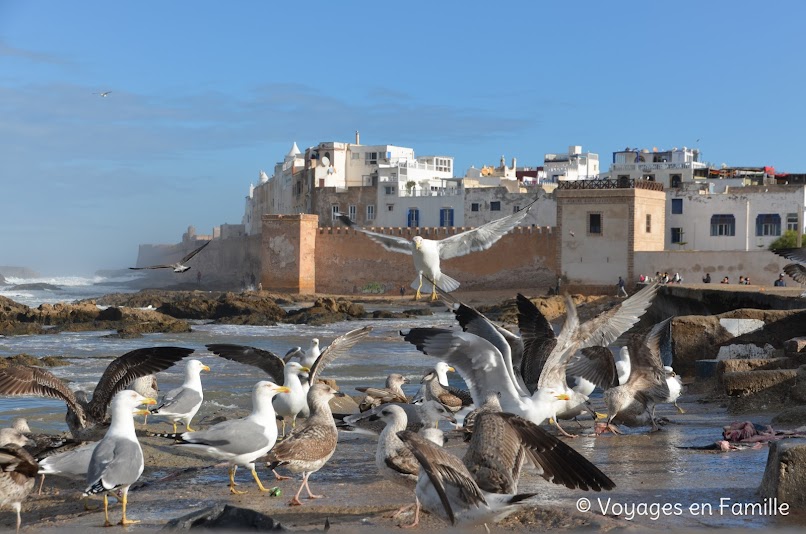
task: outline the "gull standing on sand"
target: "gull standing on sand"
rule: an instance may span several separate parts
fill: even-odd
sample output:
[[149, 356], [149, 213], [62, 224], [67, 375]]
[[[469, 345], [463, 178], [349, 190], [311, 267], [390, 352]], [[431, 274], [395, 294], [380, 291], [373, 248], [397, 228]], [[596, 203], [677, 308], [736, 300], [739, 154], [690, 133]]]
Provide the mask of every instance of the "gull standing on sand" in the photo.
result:
[[174, 434], [177, 432], [177, 422], [182, 422], [188, 431], [193, 431], [189, 424], [198, 411], [203, 401], [203, 393], [200, 375], [202, 371], [210, 371], [209, 367], [198, 360], [193, 359], [188, 361], [186, 365], [184, 382], [181, 386], [168, 392], [157, 407], [150, 410], [151, 415], [166, 417], [172, 422]]
[[387, 250], [412, 255], [417, 278], [412, 282], [411, 287], [416, 289], [415, 300], [421, 299], [421, 290], [430, 291], [432, 300], [437, 300], [437, 286], [446, 293], [456, 290], [460, 285], [458, 281], [441, 272], [440, 261], [488, 249], [523, 220], [536, 201], [532, 201], [529, 205], [513, 214], [487, 223], [476, 228], [439, 240], [426, 239], [419, 235], [415, 236], [411, 241], [405, 238], [373, 232], [357, 226], [353, 222], [347, 215], [339, 214], [339, 219], [346, 225], [364, 234]]
[[136, 378], [165, 370], [195, 351], [180, 347], [153, 347], [133, 350], [113, 360], [107, 367], [93, 391], [91, 400], [87, 400], [87, 393], [82, 391], [74, 393], [64, 381], [44, 369], [20, 365], [12, 365], [0, 370], [0, 395], [17, 396], [38, 396], [63, 400], [67, 406], [66, 422], [73, 437], [80, 440], [99, 440], [103, 435], [108, 406], [115, 394], [129, 386]]
[[0, 448], [0, 506], [10, 505], [16, 513], [16, 530], [18, 534], [21, 523], [21, 505], [31, 492], [34, 486], [37, 469], [37, 464], [33, 457], [23, 448], [17, 444], [9, 443]]
[[92, 441], [88, 442], [73, 442], [48, 452], [41, 456], [37, 456], [39, 467], [38, 473], [41, 477], [38, 493], [41, 494], [44, 481], [46, 475], [56, 475], [76, 479], [85, 480], [88, 472], [92, 456], [100, 441]]
[[164, 264], [142, 267], [130, 267], [131, 270], [156, 269], [172, 269], [176, 273], [182, 273], [191, 269], [191, 267], [186, 265], [186, 263], [203, 249], [213, 241], [206, 241], [204, 244], [187, 254], [177, 262], [172, 264]]
[[310, 415], [303, 425], [297, 427], [269, 453], [269, 467], [274, 470], [279, 466], [286, 466], [291, 472], [302, 473], [302, 482], [297, 493], [288, 505], [302, 505], [299, 497], [304, 487], [307, 491], [308, 499], [319, 499], [323, 495], [313, 495], [308, 484], [309, 476], [323, 467], [332, 456], [335, 451], [338, 439], [338, 433], [329, 404], [330, 399], [336, 396], [346, 396], [324, 383], [316, 383], [311, 386], [308, 396]]
[[256, 472], [254, 462], [274, 447], [278, 436], [275, 411], [272, 404], [273, 397], [279, 393], [289, 393], [289, 387], [279, 386], [269, 381], [260, 381], [254, 387], [252, 393], [252, 412], [246, 418], [225, 421], [200, 431], [169, 434], [152, 433], [148, 435], [169, 438], [179, 441], [173, 445], [195, 450], [216, 459], [226, 461], [229, 465], [229, 489], [232, 494], [241, 494], [246, 493], [235, 489], [234, 475], [238, 466], [243, 466], [249, 469], [261, 492], [271, 491], [264, 487]]
[[156, 405], [156, 399], [146, 398], [132, 390], [124, 390], [117, 393], [111, 403], [111, 422], [108, 431], [92, 453], [86, 478], [87, 486], [83, 493], [84, 497], [103, 493], [105, 520], [105, 526], [111, 526], [108, 511], [108, 494], [112, 492], [121, 496], [122, 514], [120, 525], [125, 526], [140, 522], [127, 519], [127, 495], [130, 486], [138, 480], [144, 469], [143, 453], [135, 432], [133, 413], [141, 414], [146, 410], [135, 410], [139, 405]]

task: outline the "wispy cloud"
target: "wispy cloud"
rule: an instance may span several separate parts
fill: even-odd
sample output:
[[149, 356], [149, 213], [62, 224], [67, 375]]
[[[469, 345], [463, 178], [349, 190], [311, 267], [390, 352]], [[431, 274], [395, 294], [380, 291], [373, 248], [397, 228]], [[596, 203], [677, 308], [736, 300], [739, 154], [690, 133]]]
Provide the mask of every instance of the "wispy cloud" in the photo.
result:
[[55, 65], [68, 65], [73, 63], [63, 58], [55, 55], [14, 47], [0, 38], [0, 57], [16, 58], [35, 63], [39, 63]]

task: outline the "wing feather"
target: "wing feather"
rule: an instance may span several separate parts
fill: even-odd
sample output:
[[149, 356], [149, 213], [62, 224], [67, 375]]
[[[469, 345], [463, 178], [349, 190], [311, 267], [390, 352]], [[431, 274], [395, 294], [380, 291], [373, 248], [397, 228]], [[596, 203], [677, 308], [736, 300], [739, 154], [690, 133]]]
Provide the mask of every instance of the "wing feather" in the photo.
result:
[[350, 331], [337, 338], [325, 349], [324, 349], [311, 367], [309, 375], [309, 384], [314, 385], [318, 376], [324, 369], [327, 365], [337, 358], [349, 352], [353, 346], [368, 335], [372, 331], [372, 326], [368, 326]]
[[243, 364], [253, 366], [259, 368], [268, 374], [277, 385], [284, 385], [284, 373], [285, 361], [275, 354], [273, 352], [249, 346], [244, 346], [232, 344], [207, 344], [206, 349], [220, 357]]

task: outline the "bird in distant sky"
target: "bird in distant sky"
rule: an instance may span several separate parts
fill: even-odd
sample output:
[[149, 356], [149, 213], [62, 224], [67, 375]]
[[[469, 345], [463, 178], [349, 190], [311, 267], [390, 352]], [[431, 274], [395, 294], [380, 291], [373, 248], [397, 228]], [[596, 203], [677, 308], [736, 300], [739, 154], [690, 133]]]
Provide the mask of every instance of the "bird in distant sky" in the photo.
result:
[[107, 92], [96, 93], [92, 93], [98, 95], [102, 97], [106, 97], [112, 92], [110, 91], [105, 91]]
[[201, 250], [212, 242], [207, 240], [204, 244], [189, 253], [177, 262], [172, 264], [156, 265], [144, 267], [130, 267], [129, 269], [135, 270], [150, 269], [158, 269], [167, 268], [172, 269], [176, 273], [184, 273], [192, 267], [185, 265], [188, 261], [201, 251]]

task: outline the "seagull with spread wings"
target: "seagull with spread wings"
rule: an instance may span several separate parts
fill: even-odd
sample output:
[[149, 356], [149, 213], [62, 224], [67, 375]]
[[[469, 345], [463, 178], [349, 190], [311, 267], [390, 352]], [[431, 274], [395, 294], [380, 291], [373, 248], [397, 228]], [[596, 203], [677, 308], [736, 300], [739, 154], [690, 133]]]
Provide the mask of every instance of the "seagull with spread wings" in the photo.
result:
[[213, 241], [206, 241], [204, 244], [190, 252], [177, 262], [172, 264], [165, 264], [142, 267], [130, 267], [129, 269], [135, 270], [152, 269], [172, 269], [176, 273], [184, 273], [192, 268], [189, 266], [185, 265], [188, 261], [196, 255]]
[[106, 419], [108, 406], [115, 395], [126, 388], [138, 377], [165, 370], [192, 353], [194, 349], [178, 347], [151, 347], [133, 350], [113, 360], [107, 367], [97, 384], [90, 401], [86, 392], [82, 391], [74, 393], [66, 383], [48, 371], [39, 368], [20, 365], [12, 365], [0, 370], [0, 395], [13, 396], [36, 396], [53, 398], [63, 400], [67, 406], [66, 422], [74, 438], [84, 440], [100, 439], [105, 431], [103, 424]]
[[[801, 264], [806, 263], [806, 247], [802, 247], [800, 248], [786, 248], [773, 250], [772, 252], [789, 260], [793, 260], [799, 263], [790, 263], [783, 267], [783, 271], [798, 283], [806, 283], [806, 266]], [[806, 292], [805, 292], [800, 296], [806, 296]]]
[[442, 290], [448, 292], [456, 290], [459, 286], [459, 282], [443, 273], [440, 268], [440, 261], [488, 249], [506, 233], [523, 221], [535, 201], [513, 214], [490, 222], [473, 229], [439, 240], [426, 239], [418, 235], [411, 240], [401, 237], [373, 232], [355, 225], [348, 215], [340, 214], [339, 218], [345, 225], [365, 234], [371, 239], [381, 245], [387, 250], [412, 255], [417, 276], [410, 286], [416, 290], [415, 300], [421, 299], [421, 291], [431, 291], [431, 300], [437, 300], [437, 285]]

